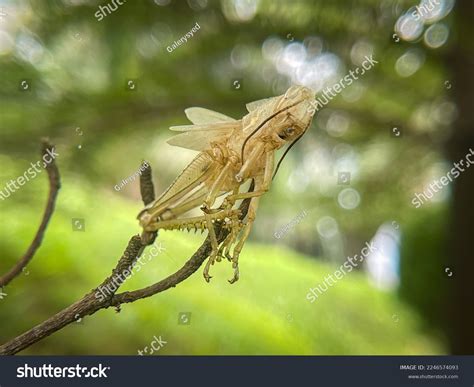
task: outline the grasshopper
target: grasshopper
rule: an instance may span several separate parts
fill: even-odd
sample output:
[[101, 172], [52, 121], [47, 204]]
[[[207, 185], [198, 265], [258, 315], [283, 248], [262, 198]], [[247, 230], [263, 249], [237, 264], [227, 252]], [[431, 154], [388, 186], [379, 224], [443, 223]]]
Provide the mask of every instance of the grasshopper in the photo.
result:
[[[231, 284], [239, 279], [238, 259], [244, 244], [248, 237], [255, 219], [260, 197], [268, 191], [281, 162], [289, 150], [303, 135], [310, 126], [315, 110], [311, 103], [315, 95], [313, 91], [303, 86], [291, 86], [284, 95], [251, 102], [246, 105], [248, 112], [242, 119], [236, 120], [220, 113], [195, 106], [185, 110], [186, 116], [194, 125], [174, 126], [170, 130], [181, 132], [167, 141], [171, 145], [191, 149], [200, 152], [163, 193], [160, 197], [145, 207], [138, 215], [139, 221], [145, 232], [155, 232], [159, 230], [183, 229], [207, 230], [211, 242], [212, 250], [205, 266], [203, 274], [206, 281], [210, 281], [209, 269], [215, 262], [225, 258], [232, 262], [234, 273]], [[218, 221], [223, 223], [223, 227], [228, 228], [230, 233], [219, 246], [216, 236], [214, 225]], [[250, 199], [249, 210], [244, 220], [239, 219], [239, 210], [235, 207], [236, 201]], [[275, 168], [275, 152], [289, 143], [289, 145]], [[254, 181], [254, 191], [240, 192], [240, 188], [248, 181]], [[188, 216], [187, 212], [198, 208], [202, 211], [200, 216]], [[215, 203], [219, 197], [224, 197], [220, 204]]]

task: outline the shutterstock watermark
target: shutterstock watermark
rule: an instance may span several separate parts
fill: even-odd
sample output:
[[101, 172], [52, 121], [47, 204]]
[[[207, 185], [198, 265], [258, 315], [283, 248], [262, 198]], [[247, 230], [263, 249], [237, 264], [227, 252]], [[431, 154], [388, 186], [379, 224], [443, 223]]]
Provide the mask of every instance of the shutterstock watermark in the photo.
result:
[[[328, 87], [323, 90], [323, 95], [318, 97], [314, 100], [310, 102], [311, 106], [308, 111], [312, 114], [322, 108], [326, 105], [335, 97], [347, 87], [351, 85], [354, 81], [359, 79], [358, 75], [362, 76], [368, 71], [372, 69], [379, 62], [373, 59], [373, 55], [365, 56], [365, 59], [362, 64], [362, 68], [358, 67], [354, 70], [350, 70], [348, 74], [339, 80], [339, 82], [335, 84], [331, 87]], [[322, 98], [324, 95], [324, 101]]]
[[454, 166], [446, 174], [442, 176], [438, 179], [433, 180], [425, 190], [421, 193], [415, 193], [414, 197], [411, 202], [416, 208], [420, 208], [423, 204], [433, 198], [435, 194], [442, 190], [446, 186], [451, 183], [454, 179], [458, 178], [462, 172], [463, 172], [472, 165], [474, 165], [474, 157], [471, 161], [471, 156], [474, 156], [474, 151], [472, 148], [469, 148], [469, 153], [462, 159], [457, 162], [452, 163]]
[[[12, 179], [8, 182], [5, 185], [0, 191], [0, 199], [4, 200], [9, 197], [15, 192], [28, 182], [33, 179], [47, 167], [51, 163], [52, 163], [59, 154], [56, 152], [55, 148], [47, 148], [46, 151], [41, 160], [34, 163], [30, 163], [31, 167], [26, 170], [23, 174], [19, 176], [15, 179]], [[43, 169], [40, 168], [42, 162]]]
[[164, 341], [161, 336], [157, 337], [155, 335], [149, 346], [145, 346], [142, 350], [138, 350], [138, 355], [143, 356], [144, 356], [144, 354], [148, 355], [152, 355], [156, 352], [160, 351], [167, 343], [167, 341]]
[[60, 366], [52, 366], [52, 364], [44, 364], [41, 366], [29, 366], [27, 363], [22, 366], [17, 368], [17, 372], [16, 377], [19, 378], [107, 378], [108, 376], [106, 372], [110, 370], [110, 366], [104, 366], [100, 363], [97, 367], [81, 366], [79, 363], [74, 366], [68, 366], [64, 367]]
[[430, 14], [436, 7], [436, 6], [440, 6], [440, 1], [438, 0], [430, 0], [427, 4], [419, 5], [417, 5], [415, 10], [412, 13], [412, 15], [416, 21], [418, 21], [423, 17]]
[[[362, 263], [367, 256], [371, 253], [377, 250], [377, 249], [373, 242], [366, 242], [366, 246], [361, 250], [361, 255], [356, 254], [352, 257], [348, 257], [346, 261], [332, 274], [325, 276], [323, 283], [325, 285], [324, 289], [322, 284], [318, 284], [315, 288], [310, 288], [305, 298], [312, 303], [321, 295], [325, 293], [328, 289], [336, 284], [361, 263]], [[333, 277], [334, 274], [335, 280]]]
[[118, 289], [125, 281], [125, 280], [141, 270], [141, 268], [159, 254], [166, 250], [160, 243], [153, 245], [149, 250], [148, 257], [146, 261], [144, 256], [139, 257], [133, 264], [123, 271], [123, 275], [120, 273], [115, 274], [111, 282], [113, 282], [107, 286], [99, 286], [94, 296], [101, 301], [103, 301], [114, 294]]
[[112, 0], [110, 3], [103, 6], [99, 6], [99, 9], [94, 15], [98, 21], [101, 21], [107, 16], [113, 12], [117, 10], [119, 5], [123, 5], [126, 1], [127, 0]]

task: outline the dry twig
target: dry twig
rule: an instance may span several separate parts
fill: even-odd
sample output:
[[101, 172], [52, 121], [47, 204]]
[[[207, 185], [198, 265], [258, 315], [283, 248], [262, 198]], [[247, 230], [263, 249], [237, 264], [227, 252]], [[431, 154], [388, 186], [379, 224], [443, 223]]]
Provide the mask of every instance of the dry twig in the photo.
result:
[[[49, 193], [46, 206], [41, 223], [33, 240], [28, 249], [21, 259], [11, 268], [9, 272], [0, 277], [0, 288], [1, 288], [9, 284], [14, 278], [18, 276], [31, 260], [36, 252], [39, 248], [42, 242], [46, 229], [54, 211], [56, 199], [60, 188], [60, 174], [53, 158], [51, 162], [46, 164], [45, 168], [48, 174], [49, 182]], [[49, 143], [48, 140], [44, 139], [42, 145], [42, 159], [48, 152], [48, 150], [52, 151], [55, 147]]]

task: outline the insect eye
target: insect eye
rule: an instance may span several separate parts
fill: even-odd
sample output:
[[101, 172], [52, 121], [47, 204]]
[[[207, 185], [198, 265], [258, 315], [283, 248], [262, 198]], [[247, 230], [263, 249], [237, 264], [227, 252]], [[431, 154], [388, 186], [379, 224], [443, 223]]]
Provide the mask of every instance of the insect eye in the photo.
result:
[[282, 139], [285, 140], [290, 136], [291, 136], [295, 133], [295, 129], [292, 127], [286, 129], [281, 133], [277, 135]]

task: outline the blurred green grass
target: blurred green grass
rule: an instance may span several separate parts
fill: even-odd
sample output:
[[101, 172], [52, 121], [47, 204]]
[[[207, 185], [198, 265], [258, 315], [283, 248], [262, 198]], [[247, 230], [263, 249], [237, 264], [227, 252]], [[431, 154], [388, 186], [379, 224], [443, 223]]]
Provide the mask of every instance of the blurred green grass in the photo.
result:
[[[149, 345], [155, 335], [168, 342], [158, 354], [438, 354], [446, 352], [444, 343], [438, 338], [422, 331], [420, 318], [393, 294], [374, 290], [362, 273], [352, 273], [332, 287], [313, 304], [306, 300], [308, 289], [322, 282], [325, 276], [336, 269], [332, 266], [292, 251], [281, 245], [260, 245], [248, 242], [240, 258], [241, 280], [230, 286], [226, 280], [232, 276], [232, 266], [227, 262], [217, 263], [212, 269], [213, 280], [208, 285], [202, 277], [202, 270], [175, 288], [136, 303], [123, 305], [120, 314], [111, 309], [101, 311], [65, 328], [26, 350], [25, 354], [133, 354]], [[68, 305], [96, 286], [113, 268], [131, 235], [140, 232], [135, 217], [142, 202], [123, 199], [125, 193], [95, 188], [66, 171], [55, 213], [42, 246], [26, 272], [5, 289], [7, 297], [0, 302], [0, 317], [2, 324], [0, 338], [2, 342], [32, 327]], [[0, 266], [2, 273], [24, 252], [33, 236], [40, 219], [46, 197], [45, 176], [39, 176], [0, 204], [2, 216], [0, 249], [3, 257]], [[137, 288], [151, 284], [178, 269], [200, 244], [204, 236], [175, 232], [162, 232], [158, 239], [166, 250], [150, 261], [126, 283], [122, 290]], [[85, 232], [72, 231], [71, 218], [85, 218]], [[191, 312], [190, 325], [177, 324], [180, 312]], [[137, 183], [131, 183], [127, 190], [136, 190]]]

